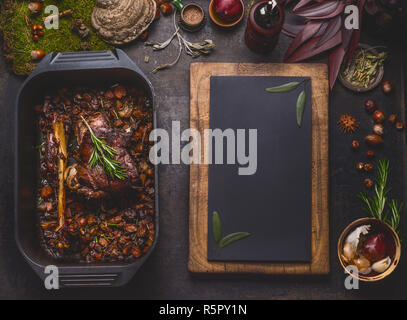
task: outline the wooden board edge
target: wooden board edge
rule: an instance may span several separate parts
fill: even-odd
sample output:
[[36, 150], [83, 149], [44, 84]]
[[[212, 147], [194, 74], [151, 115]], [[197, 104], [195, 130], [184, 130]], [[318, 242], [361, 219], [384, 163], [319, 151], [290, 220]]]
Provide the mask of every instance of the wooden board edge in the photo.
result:
[[[193, 241], [193, 236], [191, 230], [191, 225], [195, 224], [193, 212], [195, 206], [192, 202], [194, 191], [192, 187], [193, 181], [199, 174], [199, 168], [190, 167], [190, 214], [189, 219], [190, 225], [190, 232], [189, 236], [190, 242], [189, 248], [188, 271], [195, 273], [252, 273], [275, 274], [309, 274], [322, 275], [330, 273], [329, 246], [329, 152], [329, 97], [328, 68], [326, 64], [296, 64], [294, 65], [307, 68], [311, 66], [321, 71], [314, 77], [320, 78], [321, 74], [325, 75], [324, 84], [325, 93], [324, 98], [326, 107], [325, 114], [325, 119], [323, 124], [326, 144], [320, 155], [323, 163], [323, 172], [326, 172], [325, 193], [322, 197], [321, 208], [321, 219], [320, 236], [328, 240], [324, 247], [326, 248], [317, 248], [318, 252], [324, 256], [327, 264], [319, 264], [314, 261], [310, 264], [298, 264], [292, 265], [277, 263], [264, 263], [216, 262], [208, 262], [206, 256], [206, 251], [202, 250], [202, 252], [191, 251], [191, 241]], [[206, 73], [206, 77], [210, 77], [212, 73], [211, 69], [216, 70], [221, 64], [225, 70], [228, 67], [234, 67], [231, 69], [236, 69], [256, 66], [260, 65], [252, 63], [247, 64], [225, 63], [210, 63], [196, 62], [191, 64], [190, 74], [191, 84], [190, 103], [192, 103], [195, 95], [194, 88], [199, 84], [194, 82], [193, 74], [202, 67]], [[190, 123], [192, 129], [197, 123], [191, 117]], [[217, 74], [223, 72], [218, 70]], [[208, 246], [205, 243], [204, 247]]]

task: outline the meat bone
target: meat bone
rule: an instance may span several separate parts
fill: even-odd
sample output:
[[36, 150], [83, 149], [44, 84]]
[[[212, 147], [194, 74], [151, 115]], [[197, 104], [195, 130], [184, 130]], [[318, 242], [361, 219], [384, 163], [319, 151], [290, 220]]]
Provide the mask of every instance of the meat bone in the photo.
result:
[[66, 192], [64, 182], [64, 173], [66, 169], [67, 165], [67, 146], [64, 125], [61, 119], [55, 121], [53, 128], [55, 137], [59, 144], [58, 151], [58, 225], [55, 231], [58, 231], [64, 226], [65, 222], [66, 196]]

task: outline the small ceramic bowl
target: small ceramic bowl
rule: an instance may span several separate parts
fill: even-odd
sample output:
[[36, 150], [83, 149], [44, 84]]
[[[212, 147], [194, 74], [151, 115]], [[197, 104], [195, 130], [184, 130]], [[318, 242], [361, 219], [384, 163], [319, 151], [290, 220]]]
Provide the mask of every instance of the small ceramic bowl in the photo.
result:
[[223, 21], [218, 17], [216, 15], [214, 8], [214, 0], [211, 0], [210, 4], [209, 5], [209, 15], [212, 21], [217, 25], [224, 28], [230, 28], [235, 26], [241, 22], [244, 16], [245, 12], [244, 8], [245, 8], [244, 4], [242, 0], [240, 0], [241, 3], [243, 8], [241, 16], [235, 21], [230, 23], [225, 22]]
[[[364, 87], [356, 86], [348, 81], [343, 75], [341, 69], [338, 77], [340, 82], [347, 88], [352, 91], [357, 92], [366, 92], [371, 90], [378, 86], [382, 80], [384, 75], [384, 66], [383, 64], [378, 68], [375, 79], [368, 87]], [[375, 55], [377, 55], [378, 51], [372, 47], [366, 44], [359, 44], [356, 50], [359, 48], [362, 48], [369, 51]]]
[[[204, 11], [200, 5], [193, 3], [189, 3], [182, 9], [181, 13], [181, 17], [182, 21], [187, 27], [192, 28], [196, 28], [200, 26], [204, 20], [205, 19], [205, 15]], [[201, 18], [198, 20], [194, 22], [190, 22], [188, 18], [188, 12], [192, 10], [196, 10], [194, 11], [199, 12]]]
[[[337, 254], [341, 265], [345, 271], [353, 277], [366, 282], [375, 282], [383, 279], [390, 275], [396, 268], [400, 260], [401, 252], [401, 244], [398, 236], [396, 232], [386, 223], [380, 220], [373, 218], [363, 218], [355, 221], [348, 225], [341, 234], [338, 241], [337, 250]], [[371, 225], [373, 229], [379, 228], [384, 231], [386, 235], [390, 237], [394, 244], [394, 256], [390, 265], [385, 272], [371, 276], [367, 275], [358, 274], [356, 275], [350, 272], [347, 268], [348, 264], [344, 260], [342, 253], [345, 240], [350, 233], [358, 227], [364, 225]]]
[[[177, 22], [179, 27], [188, 32], [196, 32], [200, 30], [205, 26], [206, 22], [207, 19], [204, 11], [201, 6], [195, 3], [187, 3], [181, 11], [177, 10]], [[188, 10], [192, 10], [191, 9], [199, 10], [202, 18], [200, 19], [196, 23], [192, 23], [188, 21], [188, 17], [187, 16]]]

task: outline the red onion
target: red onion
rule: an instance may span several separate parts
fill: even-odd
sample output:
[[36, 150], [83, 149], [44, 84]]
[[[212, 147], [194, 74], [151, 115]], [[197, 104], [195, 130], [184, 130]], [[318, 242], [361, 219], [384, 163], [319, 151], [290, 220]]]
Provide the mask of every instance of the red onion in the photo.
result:
[[233, 22], [237, 20], [242, 15], [243, 11], [243, 6], [240, 0], [214, 0], [214, 9], [216, 14], [219, 18], [225, 22]]
[[374, 262], [384, 258], [387, 250], [386, 241], [384, 234], [380, 233], [378, 234], [370, 236], [364, 243], [363, 246], [363, 256], [367, 258], [369, 261]]

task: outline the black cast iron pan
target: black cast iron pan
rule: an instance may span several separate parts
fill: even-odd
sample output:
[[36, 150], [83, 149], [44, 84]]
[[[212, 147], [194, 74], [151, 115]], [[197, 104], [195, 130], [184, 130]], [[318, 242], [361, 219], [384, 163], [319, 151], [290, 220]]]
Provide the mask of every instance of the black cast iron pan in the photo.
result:
[[[17, 244], [24, 258], [43, 281], [48, 276], [44, 272], [45, 266], [54, 265], [58, 267], [60, 287], [114, 287], [121, 286], [127, 283], [144, 263], [156, 245], [159, 230], [158, 195], [155, 195], [155, 212], [156, 238], [148, 253], [134, 262], [94, 263], [88, 264], [63, 262], [56, 260], [49, 256], [41, 246], [37, 222], [36, 195], [39, 171], [39, 162], [38, 151], [34, 147], [39, 139], [39, 133], [36, 127], [36, 117], [34, 106], [41, 103], [46, 90], [53, 87], [86, 86], [94, 86], [106, 87], [116, 83], [137, 85], [143, 88], [150, 96], [154, 110], [154, 128], [156, 128], [156, 110], [153, 87], [142, 71], [138, 68], [122, 50], [117, 49], [112, 51], [61, 53], [52, 53], [46, 56], [26, 80], [21, 87], [16, 100], [15, 151], [16, 162], [15, 171], [15, 236]], [[158, 191], [158, 171], [155, 167], [155, 187]]]

